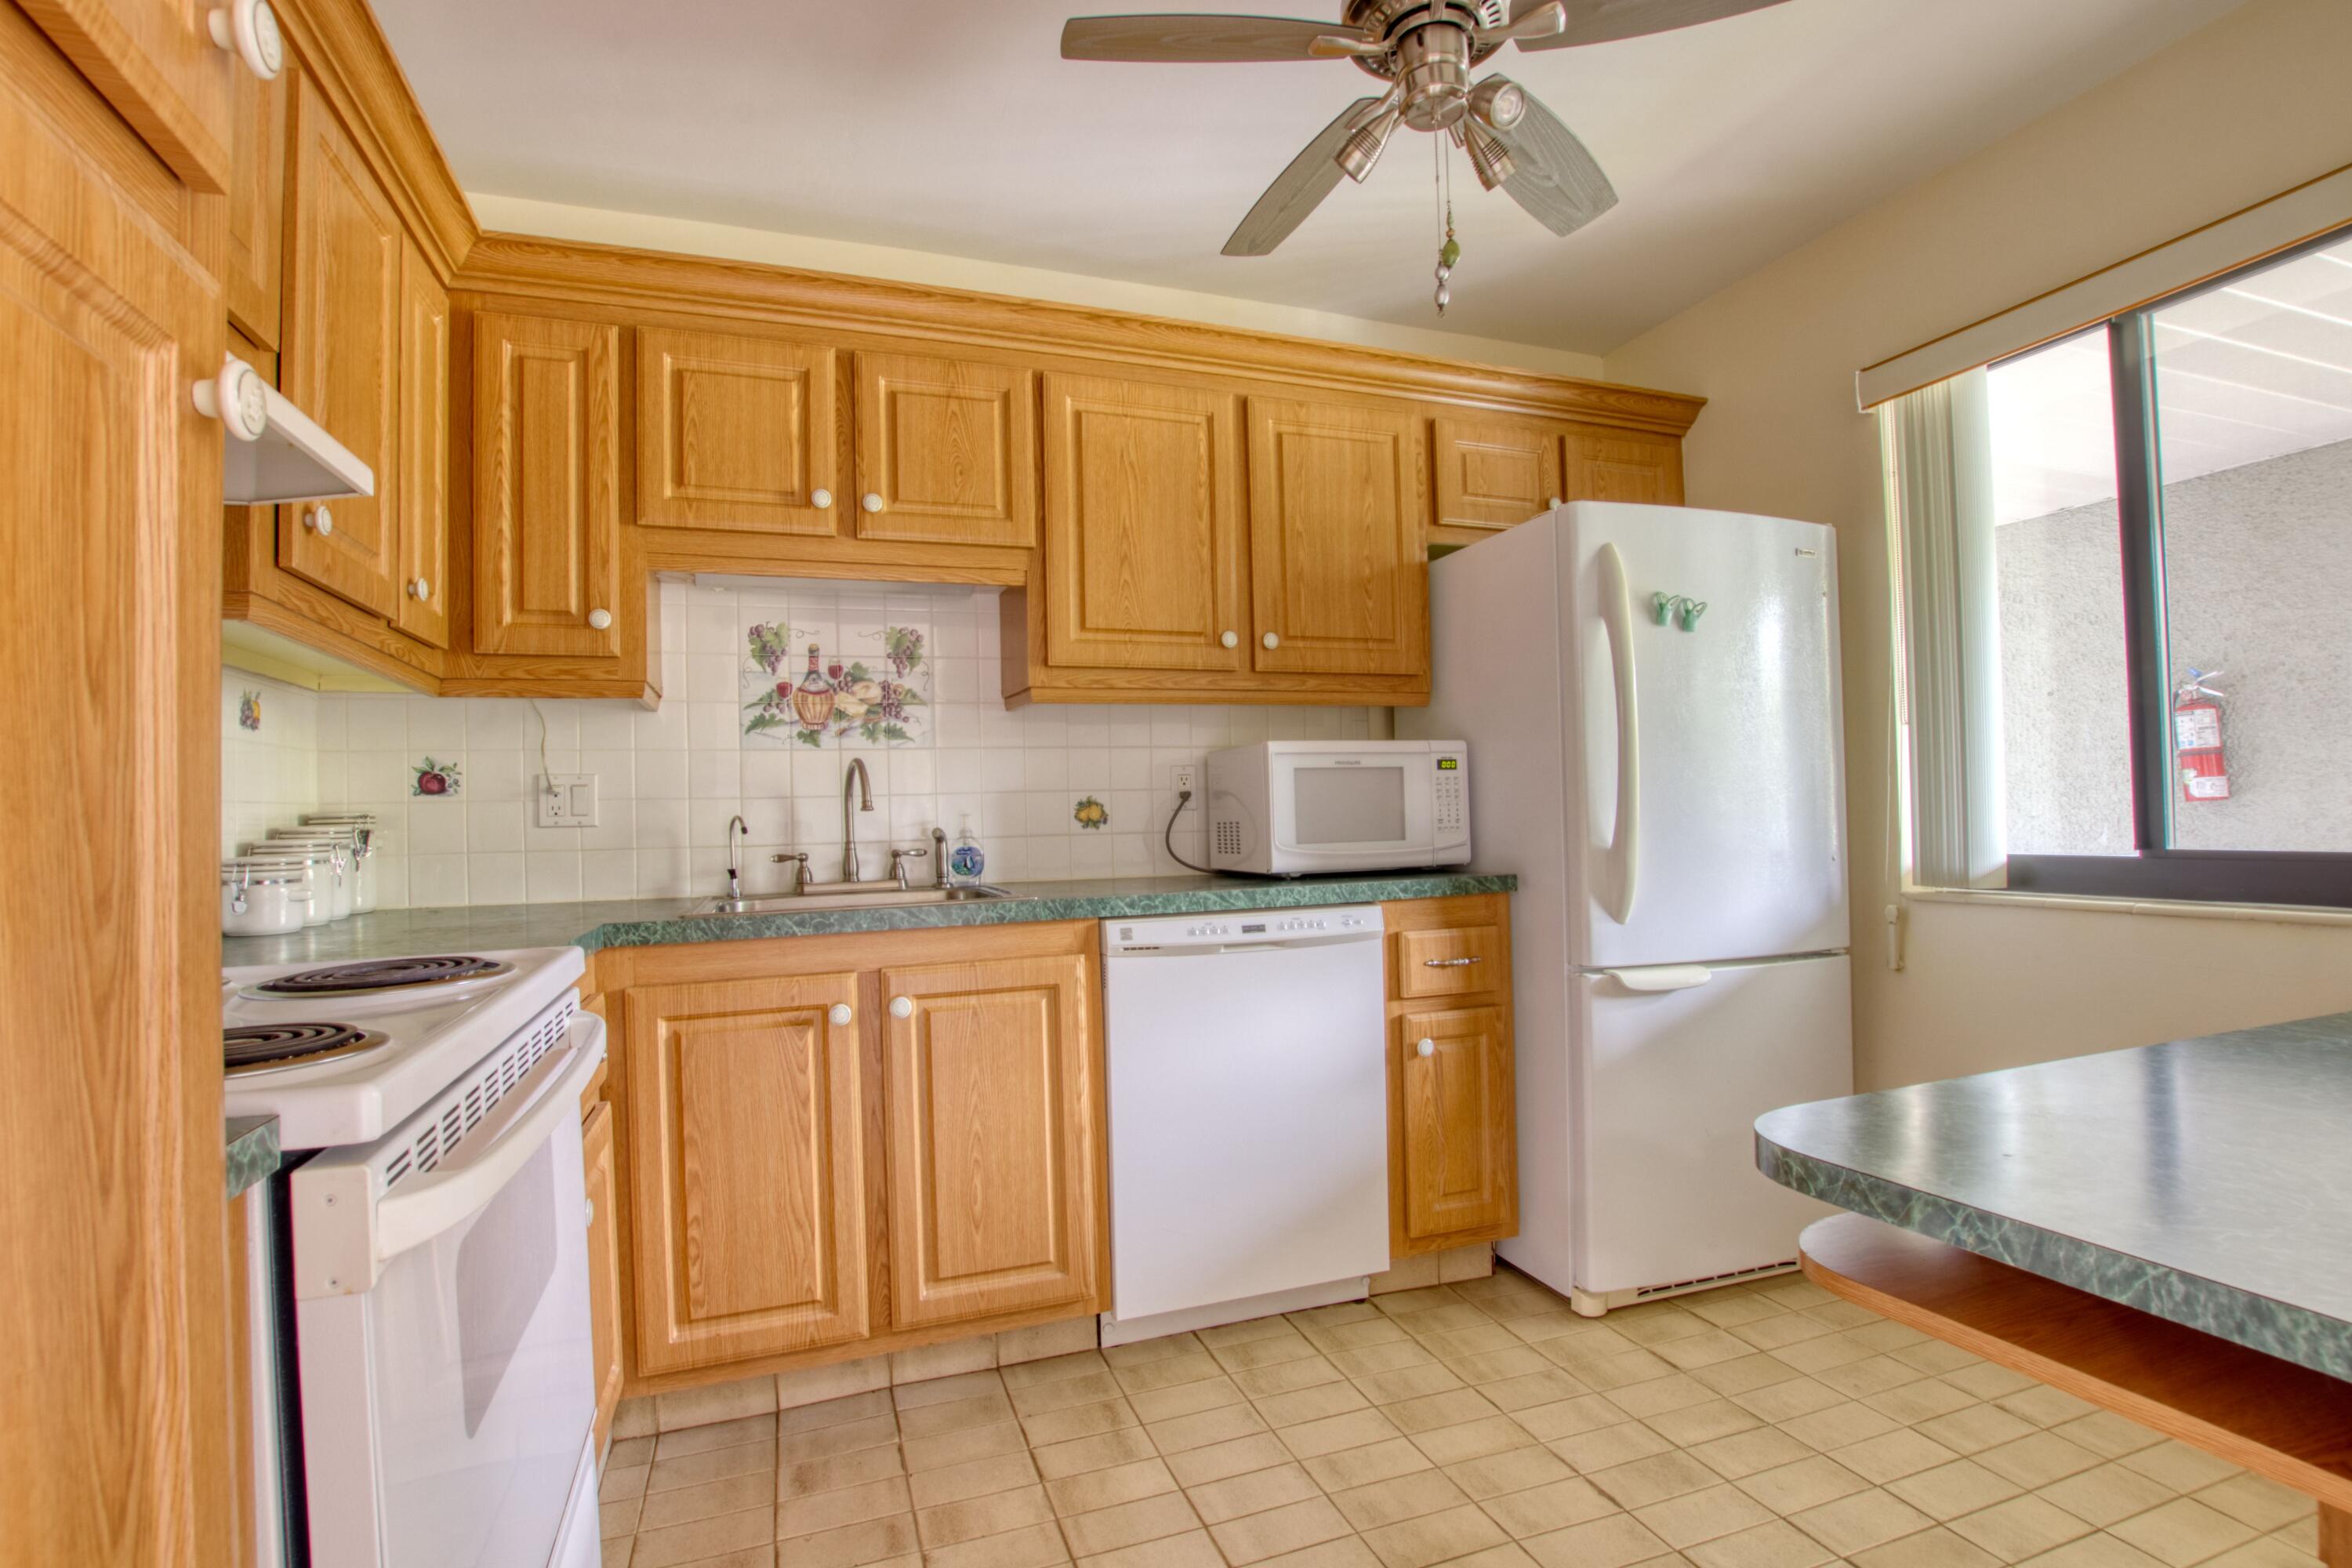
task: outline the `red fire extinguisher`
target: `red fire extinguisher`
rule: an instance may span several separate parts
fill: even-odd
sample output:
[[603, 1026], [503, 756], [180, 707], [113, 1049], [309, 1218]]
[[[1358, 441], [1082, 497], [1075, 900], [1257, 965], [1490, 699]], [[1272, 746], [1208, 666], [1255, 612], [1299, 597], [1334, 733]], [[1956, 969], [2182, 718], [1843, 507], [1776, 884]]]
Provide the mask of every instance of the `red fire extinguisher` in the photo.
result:
[[2203, 802], [2228, 799], [2231, 794], [2218, 701], [2223, 694], [2203, 683], [2208, 677], [2224, 673], [2189, 668], [2187, 679], [2176, 689], [2173, 716], [2175, 752], [2184, 802]]

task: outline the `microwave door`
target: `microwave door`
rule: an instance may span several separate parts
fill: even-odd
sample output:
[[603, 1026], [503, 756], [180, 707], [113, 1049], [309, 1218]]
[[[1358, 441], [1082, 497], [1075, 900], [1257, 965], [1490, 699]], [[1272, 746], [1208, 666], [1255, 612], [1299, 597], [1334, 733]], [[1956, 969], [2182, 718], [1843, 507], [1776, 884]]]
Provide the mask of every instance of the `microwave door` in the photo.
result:
[[1276, 764], [1285, 777], [1274, 792], [1276, 849], [1305, 864], [1345, 867], [1425, 853], [1433, 845], [1428, 756], [1382, 755], [1376, 757], [1306, 756], [1281, 760]]

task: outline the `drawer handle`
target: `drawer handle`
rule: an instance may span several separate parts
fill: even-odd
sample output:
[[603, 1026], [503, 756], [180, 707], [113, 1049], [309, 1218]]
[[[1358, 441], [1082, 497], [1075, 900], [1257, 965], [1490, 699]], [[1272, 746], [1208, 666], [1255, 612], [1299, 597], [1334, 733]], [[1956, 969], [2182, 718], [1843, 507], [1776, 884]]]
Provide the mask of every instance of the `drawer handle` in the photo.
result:
[[1462, 957], [1432, 959], [1424, 960], [1424, 966], [1429, 967], [1464, 967], [1475, 964], [1483, 961], [1480, 956], [1474, 955]]
[[830, 1023], [835, 1026], [845, 1026], [851, 1022], [854, 1015], [851, 1007], [845, 1004], [834, 1004], [828, 1010], [828, 1018]]
[[910, 1017], [914, 1010], [914, 1004], [908, 996], [900, 995], [892, 999], [889, 1005], [889, 1010], [892, 1016], [902, 1020]]
[[1415, 1047], [1417, 1055], [1422, 1058], [1429, 1058], [1434, 1054], [1435, 1047], [1433, 1039], [1429, 1037], [1423, 1037], [1417, 1041]]

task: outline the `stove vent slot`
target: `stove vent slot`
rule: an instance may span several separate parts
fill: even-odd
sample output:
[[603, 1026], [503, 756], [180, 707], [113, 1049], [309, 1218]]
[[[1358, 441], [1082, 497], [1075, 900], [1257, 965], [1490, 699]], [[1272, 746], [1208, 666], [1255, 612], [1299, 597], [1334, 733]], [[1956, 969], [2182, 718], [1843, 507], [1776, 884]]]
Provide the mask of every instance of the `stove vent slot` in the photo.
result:
[[481, 1062], [421, 1115], [422, 1126], [408, 1145], [394, 1153], [384, 1168], [381, 1191], [388, 1191], [408, 1175], [431, 1171], [458, 1147], [504, 1096], [512, 1090], [550, 1051], [563, 1042], [577, 1010], [577, 993], [569, 992]]

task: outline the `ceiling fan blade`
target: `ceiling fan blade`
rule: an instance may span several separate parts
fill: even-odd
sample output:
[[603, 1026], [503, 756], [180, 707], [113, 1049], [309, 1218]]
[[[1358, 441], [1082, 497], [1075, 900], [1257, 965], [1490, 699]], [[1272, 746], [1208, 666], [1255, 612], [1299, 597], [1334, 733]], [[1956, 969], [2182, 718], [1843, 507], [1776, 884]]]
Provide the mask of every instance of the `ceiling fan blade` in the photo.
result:
[[1074, 17], [1066, 22], [1060, 53], [1067, 59], [1156, 63], [1221, 63], [1304, 60], [1317, 58], [1312, 49], [1318, 38], [1348, 37], [1352, 30], [1332, 23], [1288, 18], [1213, 15], [1131, 15]]
[[1337, 186], [1343, 175], [1335, 155], [1352, 130], [1357, 117], [1383, 100], [1366, 97], [1350, 104], [1306, 146], [1266, 189], [1222, 248], [1225, 256], [1263, 256], [1276, 249]]
[[1512, 155], [1516, 170], [1503, 184], [1504, 192], [1556, 235], [1567, 236], [1616, 205], [1619, 197], [1603, 171], [1577, 137], [1542, 103], [1528, 96], [1523, 117], [1507, 132], [1494, 132]]
[[[1521, 49], [1538, 50], [1599, 44], [1670, 31], [1727, 18], [1785, 3], [1781, 0], [1565, 0], [1567, 26], [1549, 37], [1519, 39]], [[1546, 0], [1514, 0], [1514, 20], [1540, 9]]]

